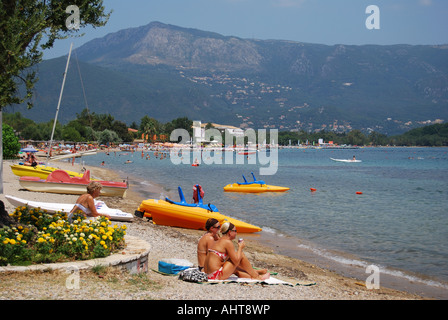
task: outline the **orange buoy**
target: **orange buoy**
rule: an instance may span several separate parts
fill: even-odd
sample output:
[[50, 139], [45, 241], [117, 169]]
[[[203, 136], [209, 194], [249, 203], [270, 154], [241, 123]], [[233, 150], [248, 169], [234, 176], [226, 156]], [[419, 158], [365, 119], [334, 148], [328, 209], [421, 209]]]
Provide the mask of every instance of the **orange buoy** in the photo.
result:
[[362, 192], [358, 191], [355, 193], [359, 195], [364, 194]]
[[314, 188], [310, 188], [311, 192], [314, 192], [318, 190]]

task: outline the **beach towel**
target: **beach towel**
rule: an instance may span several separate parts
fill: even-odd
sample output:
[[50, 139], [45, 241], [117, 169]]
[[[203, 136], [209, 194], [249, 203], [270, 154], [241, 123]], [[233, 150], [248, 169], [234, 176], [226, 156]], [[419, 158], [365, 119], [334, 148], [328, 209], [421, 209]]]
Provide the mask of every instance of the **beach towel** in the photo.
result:
[[208, 283], [212, 284], [225, 283], [223, 284], [230, 283], [251, 284], [274, 285], [298, 286], [309, 286], [316, 285], [316, 282], [298, 283], [294, 284], [289, 282], [284, 281], [274, 277], [271, 275], [269, 279], [263, 280], [259, 280], [247, 278], [241, 278], [237, 277], [234, 273], [228, 279], [222, 280], [208, 280]]

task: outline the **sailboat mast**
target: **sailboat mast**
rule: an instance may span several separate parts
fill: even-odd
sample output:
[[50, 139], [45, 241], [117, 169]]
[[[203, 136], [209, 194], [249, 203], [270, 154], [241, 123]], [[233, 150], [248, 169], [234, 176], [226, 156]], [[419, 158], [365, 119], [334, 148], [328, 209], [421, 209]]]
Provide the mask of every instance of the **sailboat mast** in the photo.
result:
[[48, 161], [53, 142], [54, 134], [58, 116], [59, 111], [63, 93], [64, 88], [67, 74], [71, 55], [73, 44], [72, 42], [71, 44], [69, 53], [65, 70], [61, 89], [58, 103], [56, 112], [52, 131], [49, 148], [47, 154], [47, 164], [48, 166]]

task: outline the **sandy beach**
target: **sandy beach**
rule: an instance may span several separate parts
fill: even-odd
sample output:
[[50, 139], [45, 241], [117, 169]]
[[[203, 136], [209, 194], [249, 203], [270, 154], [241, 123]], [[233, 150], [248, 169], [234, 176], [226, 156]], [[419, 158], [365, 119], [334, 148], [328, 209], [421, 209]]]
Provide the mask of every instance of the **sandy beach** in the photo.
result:
[[[336, 273], [302, 261], [278, 254], [271, 249], [251, 240], [246, 241], [246, 254], [255, 267], [264, 268], [277, 273], [274, 277], [294, 285], [292, 286], [280, 285], [240, 284], [236, 283], [213, 285], [202, 285], [183, 281], [174, 276], [166, 276], [156, 272], [159, 260], [169, 258], [187, 259], [197, 266], [196, 251], [197, 240], [205, 232], [154, 225], [146, 219], [134, 218], [134, 222], [127, 222], [127, 234], [142, 238], [151, 245], [151, 252], [149, 256], [149, 272], [142, 275], [131, 275], [114, 269], [106, 270], [99, 275], [91, 271], [82, 271], [80, 289], [70, 290], [65, 286], [67, 274], [63, 272], [16, 272], [0, 273], [0, 299], [13, 300], [88, 300], [92, 299], [103, 300], [115, 299], [128, 300], [154, 299], [159, 300], [325, 300], [419, 300], [424, 298], [416, 295], [382, 287], [378, 289], [367, 289], [364, 281], [345, 277]], [[10, 168], [11, 161], [3, 161], [3, 180], [4, 194], [16, 196], [25, 199], [52, 202], [74, 203], [78, 196], [31, 192], [21, 189], [18, 177], [13, 174]], [[125, 198], [102, 197], [108, 206], [132, 213], [136, 210], [143, 199], [133, 188], [133, 184], [130, 180], [130, 187]], [[100, 167], [86, 167], [91, 171], [91, 175], [106, 180], [122, 180], [113, 170]], [[81, 166], [64, 161], [51, 163], [52, 166], [79, 172]], [[5, 204], [7, 210], [10, 214], [15, 209], [5, 198], [3, 194], [0, 198]]]

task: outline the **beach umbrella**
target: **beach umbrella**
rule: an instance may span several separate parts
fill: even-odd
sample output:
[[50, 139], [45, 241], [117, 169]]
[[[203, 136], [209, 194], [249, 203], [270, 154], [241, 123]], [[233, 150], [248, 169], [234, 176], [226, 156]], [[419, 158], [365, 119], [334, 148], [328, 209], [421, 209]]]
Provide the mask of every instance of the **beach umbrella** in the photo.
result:
[[23, 148], [19, 151], [24, 152], [35, 152], [39, 151], [35, 149], [35, 148], [31, 146], [29, 147]]

